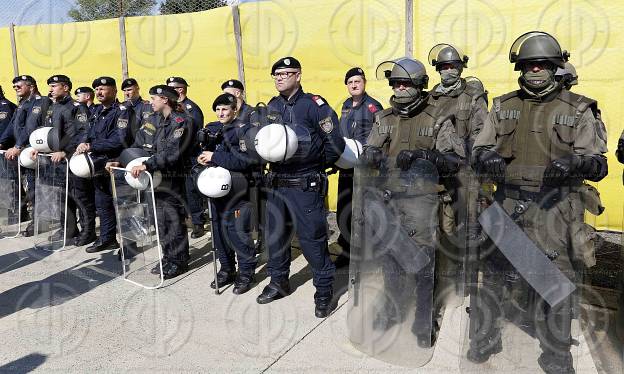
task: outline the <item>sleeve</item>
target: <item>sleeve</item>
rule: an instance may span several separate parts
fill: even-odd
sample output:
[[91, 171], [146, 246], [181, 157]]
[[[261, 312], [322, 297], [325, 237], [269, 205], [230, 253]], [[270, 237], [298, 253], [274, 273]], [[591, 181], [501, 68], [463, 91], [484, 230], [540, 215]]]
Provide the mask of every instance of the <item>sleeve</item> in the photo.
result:
[[165, 139], [164, 146], [159, 145], [163, 149], [158, 149], [156, 153], [147, 160], [143, 162], [149, 172], [170, 170], [176, 168], [186, 153], [190, 143], [190, 136], [192, 135], [189, 130], [187, 122], [181, 115], [174, 120], [176, 124]]
[[383, 119], [381, 112], [377, 112], [374, 117], [374, 122], [368, 137], [364, 143], [363, 142], [364, 147], [369, 146], [381, 148], [388, 142], [389, 138], [389, 132], [385, 130], [386, 126], [382, 127], [382, 123]]
[[466, 157], [463, 141], [458, 135], [455, 130], [455, 126], [450, 119], [448, 119], [442, 123], [436, 137], [435, 145], [435, 149], [441, 153], [453, 153], [462, 158]]
[[[212, 157], [212, 162], [219, 166], [232, 171], [245, 172], [257, 162], [246, 152], [246, 144], [243, 151], [240, 143], [245, 141], [241, 134], [232, 138], [229, 142], [224, 141], [218, 145]], [[241, 129], [243, 131], [235, 131], [238, 133], [242, 133], [245, 131]]]
[[375, 113], [382, 111], [383, 109], [379, 103], [371, 101], [371, 102], [364, 104], [366, 105], [362, 109], [361, 121], [355, 132], [354, 137], [358, 141], [364, 145], [370, 133], [374, 123]]
[[496, 112], [492, 110], [486, 118], [482, 129], [475, 139], [472, 149], [472, 154], [478, 151], [483, 150], [496, 150], [497, 141], [496, 136], [496, 129], [497, 119]]
[[29, 142], [30, 135], [34, 130], [43, 125], [43, 121], [48, 110], [51, 104], [51, 100], [47, 97], [43, 97], [37, 100], [28, 112], [26, 119], [26, 131], [19, 132], [16, 139], [16, 144], [22, 146], [27, 146]]
[[[60, 134], [62, 134], [60, 141], [61, 150], [65, 152], [69, 155], [75, 153], [74, 138], [76, 133], [77, 125], [75, 118], [72, 114], [71, 110], [64, 107], [63, 106], [61, 115], [56, 117], [55, 121], [57, 123], [53, 123], [53, 127], [57, 128]], [[58, 123], [59, 119], [61, 123]]]
[[[325, 103], [317, 107], [315, 121], [319, 128], [319, 132], [323, 138], [324, 154], [324, 160], [325, 166], [332, 166], [340, 157], [344, 150], [345, 142], [338, 129], [339, 123], [336, 112], [325, 102]], [[318, 103], [313, 104], [317, 105]]]
[[13, 105], [5, 105], [0, 112], [0, 134], [2, 134], [11, 124], [12, 119], [15, 108]]
[[14, 144], [15, 144], [14, 129], [14, 120], [16, 120], [17, 112], [17, 110], [14, 115], [14, 117], [8, 125], [0, 135], [0, 143], [2, 146], [2, 148], [6, 149]]
[[573, 150], [576, 155], [581, 155], [585, 156], [594, 155], [602, 155], [607, 153], [606, 132], [602, 123], [602, 121], [597, 119], [591, 109], [587, 109], [581, 116], [575, 129], [576, 134], [573, 146]]
[[75, 132], [71, 140], [70, 147], [70, 152], [74, 153], [78, 145], [84, 141], [88, 135], [89, 125], [89, 112], [87, 107], [83, 105], [78, 105], [80, 106], [75, 106], [72, 112], [72, 118], [74, 122], [75, 128]]
[[476, 138], [479, 134], [483, 128], [486, 119], [488, 114], [487, 103], [483, 96], [479, 96], [473, 104], [471, 110], [471, 114], [469, 124], [469, 133], [470, 149], [474, 143]]

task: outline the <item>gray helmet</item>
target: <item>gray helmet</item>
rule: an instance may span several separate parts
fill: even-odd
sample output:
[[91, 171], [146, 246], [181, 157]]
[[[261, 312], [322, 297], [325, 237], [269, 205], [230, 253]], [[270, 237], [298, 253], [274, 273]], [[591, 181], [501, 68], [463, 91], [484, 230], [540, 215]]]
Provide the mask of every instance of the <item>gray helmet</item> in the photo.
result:
[[562, 51], [558, 42], [554, 37], [547, 33], [539, 31], [532, 31], [524, 34], [517, 38], [510, 49], [509, 56], [510, 62], [515, 64], [514, 70], [520, 70], [523, 63], [530, 61], [549, 61], [558, 67], [563, 68], [565, 63], [570, 55], [567, 51]]
[[578, 84], [578, 76], [575, 68], [570, 62], [565, 62], [564, 68], [558, 68], [555, 74], [556, 79], [560, 80], [562, 79], [566, 79], [568, 84], [571, 86]]
[[455, 47], [449, 44], [442, 43], [434, 46], [430, 51], [428, 56], [428, 60], [430, 64], [436, 68], [436, 70], [439, 70], [438, 65], [441, 65], [445, 63], [455, 63], [460, 65], [461, 67], [466, 68], [469, 57], [465, 55], [462, 51]]
[[383, 62], [376, 68], [376, 75], [378, 80], [387, 79], [392, 87], [394, 82], [401, 81], [410, 81], [414, 86], [423, 88], [424, 89], [428, 88], [428, 82], [429, 78], [426, 72], [425, 66], [419, 61], [412, 58], [404, 57], [393, 60]]

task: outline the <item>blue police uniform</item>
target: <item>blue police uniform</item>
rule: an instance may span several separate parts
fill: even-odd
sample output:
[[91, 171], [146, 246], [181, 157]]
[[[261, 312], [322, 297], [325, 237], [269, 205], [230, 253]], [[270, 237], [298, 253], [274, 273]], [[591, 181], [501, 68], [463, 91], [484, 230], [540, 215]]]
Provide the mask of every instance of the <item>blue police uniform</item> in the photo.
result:
[[[177, 275], [186, 270], [190, 256], [189, 251], [189, 245], [185, 220], [186, 212], [183, 204], [185, 192], [183, 181], [186, 177], [185, 167], [188, 161], [193, 135], [189, 133], [189, 118], [183, 113], [173, 112], [166, 118], [158, 112], [154, 115], [156, 120], [154, 140], [153, 155], [143, 162], [150, 174], [160, 170], [162, 176], [162, 181], [155, 191], [156, 212], [158, 221], [159, 235], [163, 249], [164, 256], [163, 260], [166, 265], [164, 269], [166, 278]], [[141, 145], [134, 143], [137, 147]]]
[[[374, 114], [379, 111], [383, 110], [382, 105], [376, 100], [365, 93], [362, 98], [361, 102], [357, 105], [353, 107], [353, 99], [349, 98], [343, 103], [341, 112], [340, 125], [340, 132], [343, 137], [359, 141], [362, 145], [366, 144], [367, 139], [374, 122]], [[353, 188], [353, 169], [340, 169], [338, 184], [337, 215], [337, 221], [340, 233], [337, 243], [341, 246], [343, 251], [342, 256], [346, 258], [350, 250], [351, 217], [352, 213], [351, 207]]]
[[135, 123], [137, 130], [142, 125], [143, 121], [147, 119], [154, 114], [153, 110], [149, 101], [145, 101], [140, 97], [124, 101], [124, 105], [133, 111], [135, 119]]
[[[117, 158], [123, 147], [123, 143], [126, 136], [129, 123], [133, 115], [132, 111], [127, 109], [124, 105], [115, 102], [106, 108], [102, 105], [98, 106], [94, 115], [89, 129], [83, 142], [90, 144], [91, 157], [103, 157], [109, 159]], [[116, 242], [116, 221], [111, 188], [110, 177], [107, 175], [98, 175], [93, 178], [95, 190], [95, 200], [96, 212], [100, 219], [100, 236], [96, 245]]]
[[[189, 206], [193, 225], [199, 225], [203, 226], [205, 222], [204, 214], [204, 209], [202, 203], [203, 199], [201, 194], [197, 189], [192, 177], [190, 176], [185, 180], [187, 202]], [[192, 123], [187, 124], [192, 135], [194, 144], [197, 140], [196, 137], [197, 133], [204, 125], [204, 116], [202, 111], [198, 105], [187, 97], [180, 102], [187, 115], [191, 117]], [[198, 147], [194, 147], [190, 151], [190, 160], [191, 166], [195, 166], [197, 163], [196, 158], [199, 154], [200, 151]]]
[[[13, 103], [0, 95], [0, 139], [3, 134], [11, 125], [12, 118], [17, 106]], [[0, 170], [0, 173], [3, 173], [4, 177], [17, 180], [18, 176], [17, 169], [17, 162], [9, 162], [7, 165], [7, 169]], [[17, 212], [18, 208], [17, 206], [19, 199], [19, 190], [14, 189], [13, 200], [13, 210]], [[13, 144], [4, 144], [0, 143], [0, 149], [9, 149]], [[13, 217], [9, 217], [11, 221], [17, 222], [17, 216]], [[23, 209], [24, 213], [27, 210]], [[23, 204], [23, 205], [25, 209], [25, 204]]]
[[[267, 176], [267, 196], [265, 241], [269, 251], [267, 270], [273, 284], [286, 285], [289, 276], [291, 257], [290, 243], [291, 235], [286, 229], [294, 225], [303, 253], [311, 268], [313, 276], [313, 283], [316, 288], [315, 301], [318, 307], [320, 301], [324, 303], [331, 299], [335, 267], [330, 258], [327, 245], [327, 224], [324, 198], [327, 188], [327, 180], [324, 170], [339, 158], [344, 148], [344, 141], [337, 130], [338, 122], [337, 115], [322, 97], [305, 93], [301, 87], [292, 97], [276, 96], [268, 103], [269, 119], [275, 123], [284, 123], [294, 130], [298, 138], [298, 148], [293, 157], [283, 162], [270, 164], [270, 172]], [[268, 302], [259, 297], [258, 303]]]
[[246, 124], [250, 123], [250, 118], [251, 112], [255, 109], [244, 101], [243, 102], [236, 118], [240, 120], [242, 122]]
[[251, 233], [253, 212], [254, 208], [249, 197], [248, 182], [251, 178], [252, 167], [256, 163], [247, 155], [244, 135], [249, 125], [237, 119], [224, 125], [217, 121], [210, 123], [206, 126], [207, 131], [216, 134], [221, 131], [223, 140], [218, 144], [212, 157], [212, 163], [231, 171], [233, 180], [231, 192], [224, 197], [211, 199], [213, 236], [218, 253], [222, 271], [233, 273], [236, 265], [235, 254], [238, 259], [240, 274], [250, 277], [254, 274], [257, 263]]

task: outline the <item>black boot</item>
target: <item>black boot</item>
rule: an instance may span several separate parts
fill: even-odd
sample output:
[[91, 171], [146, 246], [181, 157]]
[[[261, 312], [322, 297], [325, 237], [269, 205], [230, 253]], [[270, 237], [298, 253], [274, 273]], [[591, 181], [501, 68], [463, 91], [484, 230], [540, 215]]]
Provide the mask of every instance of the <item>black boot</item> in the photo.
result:
[[573, 360], [570, 352], [567, 352], [567, 354], [557, 354], [550, 352], [543, 352], [538, 359], [538, 363], [544, 372], [548, 374], [574, 374], [575, 370], [573, 364]]
[[333, 292], [329, 292], [329, 293], [318, 295], [315, 294], [315, 316], [318, 318], [326, 318], [330, 314], [332, 310], [332, 306]]
[[244, 294], [250, 290], [255, 280], [253, 274], [239, 274], [234, 282], [233, 293], [237, 295]]
[[184, 273], [188, 270], [188, 264], [184, 263], [171, 263], [164, 272], [164, 279], [171, 279], [176, 277]]
[[203, 224], [201, 225], [193, 225], [193, 230], [191, 234], [191, 238], [193, 238], [193, 239], [202, 237], [205, 233], [204, 225]]
[[[233, 283], [236, 277], [236, 273], [234, 270], [226, 269], [220, 269], [217, 274], [217, 280], [220, 288]], [[216, 289], [216, 282], [213, 280], [210, 285], [211, 289]]]
[[94, 253], [107, 250], [111, 250], [119, 248], [119, 244], [115, 238], [105, 241], [107, 242], [102, 242], [100, 239], [96, 240], [93, 244], [84, 250], [88, 253]]
[[288, 295], [290, 291], [289, 281], [287, 280], [276, 282], [272, 280], [263, 290], [261, 294], [256, 299], [258, 304], [266, 304], [271, 302], [282, 298]]

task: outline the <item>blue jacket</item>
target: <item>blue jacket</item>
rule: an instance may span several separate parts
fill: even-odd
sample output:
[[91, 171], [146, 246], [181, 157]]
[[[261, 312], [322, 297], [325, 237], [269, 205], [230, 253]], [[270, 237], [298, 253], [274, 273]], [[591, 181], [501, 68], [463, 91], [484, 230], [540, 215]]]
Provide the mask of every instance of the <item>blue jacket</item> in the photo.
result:
[[353, 107], [353, 99], [349, 98], [343, 103], [341, 112], [340, 123], [340, 132], [343, 137], [357, 140], [363, 145], [366, 143], [374, 122], [374, 116], [376, 112], [383, 110], [382, 105], [376, 100], [369, 96], [365, 93], [361, 101], [357, 106]]

